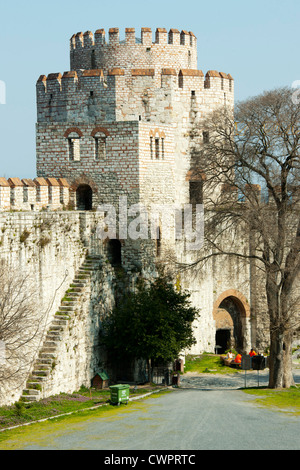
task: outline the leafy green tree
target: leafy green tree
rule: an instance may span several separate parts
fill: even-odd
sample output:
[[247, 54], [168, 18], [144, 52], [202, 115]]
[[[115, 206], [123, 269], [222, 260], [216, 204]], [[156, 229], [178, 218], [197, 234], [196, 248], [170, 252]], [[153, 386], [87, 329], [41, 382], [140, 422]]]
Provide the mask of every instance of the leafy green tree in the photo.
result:
[[115, 359], [146, 359], [148, 367], [149, 379], [152, 380], [154, 363], [158, 361], [166, 362], [175, 360], [181, 351], [192, 346], [195, 342], [192, 324], [198, 315], [198, 311], [190, 305], [189, 294], [176, 289], [171, 279], [161, 275], [148, 286], [144, 282], [139, 285], [136, 291], [127, 293], [122, 301], [103, 322], [102, 338], [111, 357]]

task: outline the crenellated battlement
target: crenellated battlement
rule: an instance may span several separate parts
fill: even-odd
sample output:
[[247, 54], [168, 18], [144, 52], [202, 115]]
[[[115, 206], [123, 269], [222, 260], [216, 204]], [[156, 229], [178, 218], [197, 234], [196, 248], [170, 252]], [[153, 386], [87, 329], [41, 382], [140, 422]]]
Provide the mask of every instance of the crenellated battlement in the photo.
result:
[[37, 82], [37, 95], [38, 121], [61, 121], [74, 120], [79, 122], [97, 119], [110, 121], [127, 120], [160, 119], [170, 121], [172, 112], [168, 117], [157, 114], [157, 107], [164, 105], [165, 109], [172, 110], [175, 104], [177, 94], [180, 102], [186, 101], [186, 110], [190, 108], [191, 94], [194, 98], [194, 105], [197, 100], [199, 105], [209, 106], [217, 101], [221, 106], [226, 98], [226, 102], [233, 105], [234, 93], [234, 81], [231, 75], [215, 71], [208, 71], [205, 76], [201, 70], [193, 69], [180, 69], [178, 73], [175, 68], [132, 68], [129, 75], [123, 68], [118, 67], [106, 71], [102, 69], [91, 69], [66, 72], [62, 73], [52, 73], [47, 76], [41, 75]]
[[170, 45], [190, 47], [196, 47], [196, 36], [190, 31], [180, 30], [172, 28], [168, 31], [164, 28], [157, 28], [155, 32], [154, 39], [151, 28], [143, 27], [141, 30], [140, 38], [136, 37], [135, 28], [125, 28], [125, 40], [120, 41], [120, 33], [119, 28], [110, 28], [107, 37], [104, 29], [97, 29], [94, 34], [90, 31], [83, 32], [79, 32], [71, 37], [70, 42], [70, 49], [73, 50], [79, 48], [88, 48], [96, 46], [102, 46], [106, 45], [117, 46], [131, 46], [136, 45], [141, 46], [158, 45]]
[[21, 179], [17, 177], [7, 179], [1, 176], [0, 181], [0, 211], [28, 211], [51, 210], [61, 210], [70, 207], [72, 191], [69, 182], [64, 178], [46, 178], [38, 177], [34, 179]]
[[125, 70], [125, 74], [130, 74], [131, 69], [148, 68], [153, 68], [158, 69], [175, 67], [177, 73], [181, 69], [197, 69], [197, 39], [193, 33], [185, 30], [180, 31], [173, 28], [168, 32], [165, 28], [157, 28], [153, 36], [151, 28], [141, 27], [140, 38], [136, 37], [135, 28], [125, 28], [125, 40], [120, 40], [120, 33], [119, 28], [110, 28], [108, 32], [108, 38], [104, 29], [97, 30], [94, 34], [90, 31], [82, 32], [73, 35], [70, 41], [70, 70], [91, 69], [103, 69], [105, 73], [114, 68], [121, 68]]

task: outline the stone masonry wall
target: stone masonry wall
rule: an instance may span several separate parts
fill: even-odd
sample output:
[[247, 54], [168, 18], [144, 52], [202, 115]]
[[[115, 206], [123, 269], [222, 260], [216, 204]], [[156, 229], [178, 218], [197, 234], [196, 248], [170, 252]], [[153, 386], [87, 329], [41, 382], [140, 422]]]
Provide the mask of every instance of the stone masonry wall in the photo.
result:
[[[107, 260], [107, 253], [95, 234], [100, 215], [96, 213], [64, 212], [1, 212], [0, 217], [0, 255], [1, 269], [7, 269], [27, 279], [38, 307], [42, 321], [42, 328], [38, 339], [38, 344], [42, 344], [48, 328], [74, 278], [76, 273], [82, 264], [87, 254], [92, 253]], [[100, 309], [94, 303], [96, 297], [103, 300], [103, 310], [107, 304], [103, 299], [112, 299], [110, 274], [103, 281], [103, 273], [99, 271], [98, 275], [91, 286], [91, 293], [81, 305], [87, 322], [78, 326], [78, 333], [89, 350], [93, 350], [93, 342], [97, 336], [93, 328], [89, 329], [93, 323], [89, 315]], [[0, 403], [8, 404], [17, 401], [28, 377], [24, 377], [22, 382], [22, 376], [16, 389], [0, 390]], [[81, 369], [77, 369], [72, 366], [74, 374], [73, 385], [86, 377], [86, 370], [89, 369], [91, 356], [87, 364], [83, 359], [80, 363]], [[30, 364], [35, 358], [39, 351], [35, 347], [27, 352], [26, 362]], [[70, 344], [65, 347], [70, 350], [74, 345]], [[100, 327], [97, 319], [95, 328]], [[91, 360], [91, 368], [93, 368], [93, 360]]]

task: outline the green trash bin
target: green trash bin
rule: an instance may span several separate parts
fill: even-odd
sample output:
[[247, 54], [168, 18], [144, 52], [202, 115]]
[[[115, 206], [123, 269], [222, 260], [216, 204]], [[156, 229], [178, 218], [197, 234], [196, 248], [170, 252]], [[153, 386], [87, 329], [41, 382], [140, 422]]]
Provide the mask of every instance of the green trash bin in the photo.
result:
[[129, 385], [123, 384], [118, 384], [120, 385], [116, 385], [110, 386], [111, 396], [111, 403], [119, 406], [122, 402], [128, 404], [129, 398], [129, 389], [130, 389]]

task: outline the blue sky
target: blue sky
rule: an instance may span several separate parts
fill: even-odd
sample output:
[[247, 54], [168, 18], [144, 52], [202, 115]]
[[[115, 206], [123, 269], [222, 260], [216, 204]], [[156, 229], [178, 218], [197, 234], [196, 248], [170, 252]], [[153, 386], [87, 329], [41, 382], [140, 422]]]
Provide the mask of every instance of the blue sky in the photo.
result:
[[119, 27], [122, 39], [126, 27], [136, 27], [136, 35], [140, 36], [140, 27], [151, 27], [154, 35], [156, 27], [174, 28], [192, 31], [198, 38], [198, 68], [205, 71], [212, 69], [230, 73], [235, 78], [236, 102], [270, 89], [282, 86], [291, 86], [293, 82], [300, 79], [299, 42], [300, 0], [253, 0], [249, 2], [237, 0], [215, 0], [211, 2], [200, 0], [192, 0], [185, 2], [177, 0], [152, 0], [148, 2], [133, 0], [91, 0], [87, 2], [76, 0], [54, 0], [43, 2], [34, 0], [7, 2], [1, 0], [0, 21], [0, 80], [6, 84], [6, 104], [0, 104], [0, 176], [25, 178], [35, 177], [35, 128], [36, 118], [35, 85], [40, 74], [69, 71], [69, 39], [74, 33], [103, 28], [108, 32], [109, 27]]

